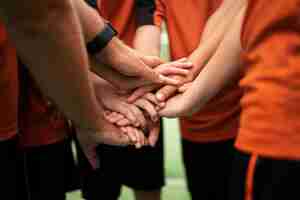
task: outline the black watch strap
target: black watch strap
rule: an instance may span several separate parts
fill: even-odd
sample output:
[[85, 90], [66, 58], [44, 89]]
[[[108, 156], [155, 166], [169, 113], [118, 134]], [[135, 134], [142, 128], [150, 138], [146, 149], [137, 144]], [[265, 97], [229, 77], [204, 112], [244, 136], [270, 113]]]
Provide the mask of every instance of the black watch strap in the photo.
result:
[[90, 55], [94, 55], [99, 52], [104, 48], [106, 47], [108, 43], [112, 40], [113, 37], [117, 35], [117, 32], [110, 23], [106, 23], [106, 25], [104, 29], [96, 35], [92, 41], [88, 42], [86, 46], [87, 50]]

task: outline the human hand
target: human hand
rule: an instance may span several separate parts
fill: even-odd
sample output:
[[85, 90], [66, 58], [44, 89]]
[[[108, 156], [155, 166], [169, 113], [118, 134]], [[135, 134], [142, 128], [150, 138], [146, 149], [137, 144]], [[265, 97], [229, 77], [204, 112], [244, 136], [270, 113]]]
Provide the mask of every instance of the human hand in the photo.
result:
[[103, 105], [106, 110], [114, 111], [123, 115], [130, 121], [130, 123], [136, 127], [140, 127], [138, 126], [145, 127], [146, 125], [146, 121], [144, 117], [143, 112], [139, 109], [138, 109], [136, 105], [132, 104], [126, 102], [126, 97], [122, 96], [124, 95], [118, 93], [117, 90], [108, 83], [96, 76], [93, 76], [93, 82], [96, 96], [99, 102]]
[[103, 118], [101, 116], [101, 118], [97, 120], [98, 128], [99, 126], [98, 130], [94, 130], [85, 128], [82, 128], [76, 127], [76, 133], [77, 139], [82, 150], [84, 154], [93, 168], [96, 169], [98, 165], [97, 155], [96, 154], [95, 150], [96, 146], [100, 143], [112, 145], [116, 145], [125, 146], [131, 144], [132, 142], [129, 137], [125, 134], [123, 134], [120, 128], [111, 124]]
[[178, 92], [180, 93], [184, 93], [185, 92], [192, 86], [193, 82], [189, 82], [187, 83], [186, 83], [178, 88]]
[[153, 65], [158, 65], [163, 62], [158, 58], [153, 56], [145, 56], [141, 54], [129, 47], [124, 44], [119, 40], [117, 38], [113, 38], [109, 43], [96, 57], [97, 61], [110, 67], [121, 74], [136, 79], [138, 86], [151, 84], [155, 83], [158, 84], [164, 84], [177, 85], [178, 83], [177, 81], [160, 74], [153, 70]]
[[[179, 81], [179, 82], [184, 80], [184, 77], [188, 75], [190, 70], [193, 66], [191, 62], [188, 62], [187, 58], [183, 58], [176, 61], [171, 62], [162, 64], [156, 67], [155, 70], [161, 74], [170, 75], [175, 79]], [[145, 94], [150, 92], [161, 87], [161, 84], [151, 84], [153, 85], [149, 85], [141, 87], [137, 89], [132, 93], [128, 99], [129, 102], [133, 102]], [[164, 90], [160, 90], [160, 93], [164, 94], [166, 97], [168, 94], [170, 89], [162, 89]], [[162, 88], [168, 87], [166, 88], [174, 88], [174, 91], [177, 91], [177, 87], [169, 85], [166, 86]], [[160, 98], [159, 101], [163, 101], [167, 98]], [[170, 93], [169, 96], [171, 95]]]
[[135, 145], [136, 148], [140, 148], [148, 143], [147, 142], [147, 141], [142, 130], [140, 128], [134, 127], [131, 125], [129, 120], [123, 115], [119, 113], [107, 111], [105, 111], [105, 118], [111, 123], [113, 123], [119, 126], [123, 133], [128, 136], [129, 140], [130, 140], [132, 145]]
[[[154, 146], [157, 141], [159, 135], [160, 127], [160, 122], [158, 114], [158, 111], [164, 107], [166, 103], [160, 102], [158, 102], [154, 94], [148, 93], [141, 98], [135, 101], [134, 104], [135, 105], [144, 111], [145, 118], [147, 119], [147, 123], [146, 127], [143, 128], [143, 130], [148, 136], [146, 142], [146, 143], [137, 142], [136, 147], [139, 143], [140, 145], [138, 146], [144, 146], [142, 145], [148, 144], [152, 146]], [[106, 111], [105, 113], [108, 121], [122, 127], [125, 127], [130, 125], [130, 121], [123, 115], [119, 113]], [[129, 135], [129, 137], [135, 139], [130, 135]], [[130, 134], [130, 131], [126, 131], [129, 133]], [[134, 130], [133, 133], [133, 137], [134, 135]]]
[[[122, 115], [118, 113], [106, 111], [106, 117], [111, 123], [115, 123], [116, 125], [120, 126], [122, 131], [126, 134], [127, 134], [131, 141], [136, 147], [137, 148], [147, 145], [154, 147], [158, 139], [160, 130], [160, 119], [155, 122], [151, 120], [147, 120], [147, 126], [142, 132], [142, 130], [135, 127], [130, 126], [130, 121], [127, 119]], [[145, 135], [146, 133], [147, 137]]]
[[183, 115], [184, 111], [185, 113], [184, 106], [185, 102], [182, 101], [183, 97], [183, 94], [178, 94], [170, 98], [165, 102], [166, 104], [164, 108], [159, 111], [159, 115], [163, 117], [172, 118], [178, 117]]

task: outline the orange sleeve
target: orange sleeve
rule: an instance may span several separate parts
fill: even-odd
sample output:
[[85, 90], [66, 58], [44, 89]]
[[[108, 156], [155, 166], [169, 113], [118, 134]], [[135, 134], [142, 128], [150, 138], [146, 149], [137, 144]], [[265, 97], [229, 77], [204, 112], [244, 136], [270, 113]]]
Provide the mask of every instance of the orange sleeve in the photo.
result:
[[157, 26], [161, 26], [163, 21], [165, 20], [165, 14], [166, 16], [165, 12], [166, 8], [165, 10], [165, 4], [163, 0], [155, 0], [155, 5], [154, 20], [154, 24]]

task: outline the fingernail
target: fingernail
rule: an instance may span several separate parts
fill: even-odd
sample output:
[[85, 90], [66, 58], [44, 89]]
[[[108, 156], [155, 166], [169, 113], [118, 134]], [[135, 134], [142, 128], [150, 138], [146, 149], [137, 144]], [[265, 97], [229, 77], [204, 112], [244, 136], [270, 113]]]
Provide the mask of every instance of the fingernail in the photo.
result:
[[156, 94], [156, 98], [160, 101], [163, 101], [164, 97], [161, 93], [157, 93], [159, 94]]
[[159, 77], [159, 82], [162, 83], [165, 81], [165, 77], [164, 76], [160, 74]]

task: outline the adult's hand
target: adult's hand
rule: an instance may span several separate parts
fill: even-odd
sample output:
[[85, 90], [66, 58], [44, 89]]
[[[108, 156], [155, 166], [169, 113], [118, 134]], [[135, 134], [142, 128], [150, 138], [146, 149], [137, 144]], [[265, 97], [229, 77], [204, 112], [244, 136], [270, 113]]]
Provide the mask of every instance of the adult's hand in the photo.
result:
[[92, 166], [94, 169], [98, 167], [98, 162], [95, 150], [96, 146], [100, 143], [112, 145], [125, 146], [131, 144], [132, 142], [128, 136], [122, 132], [120, 128], [110, 123], [103, 118], [101, 117], [98, 121], [100, 129], [96, 132], [95, 130], [86, 129], [82, 128], [77, 128], [76, 132], [77, 138], [82, 150], [89, 162]]
[[[114, 37], [104, 49], [100, 53], [95, 56], [96, 60], [100, 63], [110, 67], [121, 74], [130, 77], [138, 79], [139, 86], [143, 85], [154, 84], [152, 83], [160, 84], [164, 84], [177, 85], [178, 81], [169, 78], [165, 76], [160, 74], [153, 70], [151, 65], [157, 65], [163, 62], [158, 58], [145, 56], [132, 49], [121, 42], [118, 38]], [[100, 71], [101, 69], [97, 70]]]
[[115, 88], [104, 80], [100, 78], [96, 75], [94, 74], [90, 74], [90, 76], [92, 80], [95, 91], [96, 96], [99, 102], [103, 105], [106, 110], [114, 111], [115, 112], [120, 113], [126, 117], [130, 122], [132, 124], [137, 127], [142, 126], [140, 127], [145, 127], [146, 125], [146, 120], [144, 117], [143, 113], [136, 105], [127, 103], [126, 98], [117, 92], [116, 88]]

